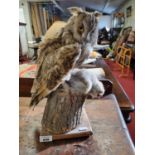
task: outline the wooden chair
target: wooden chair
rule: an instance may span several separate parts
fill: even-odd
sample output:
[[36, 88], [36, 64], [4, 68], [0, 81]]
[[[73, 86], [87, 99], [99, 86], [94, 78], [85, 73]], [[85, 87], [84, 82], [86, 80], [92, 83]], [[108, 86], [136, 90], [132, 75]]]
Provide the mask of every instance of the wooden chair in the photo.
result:
[[121, 67], [121, 72], [120, 76], [128, 76], [129, 74], [130, 68], [131, 56], [132, 52], [131, 49], [123, 47], [124, 46], [120, 46], [117, 48], [115, 60], [117, 64]]

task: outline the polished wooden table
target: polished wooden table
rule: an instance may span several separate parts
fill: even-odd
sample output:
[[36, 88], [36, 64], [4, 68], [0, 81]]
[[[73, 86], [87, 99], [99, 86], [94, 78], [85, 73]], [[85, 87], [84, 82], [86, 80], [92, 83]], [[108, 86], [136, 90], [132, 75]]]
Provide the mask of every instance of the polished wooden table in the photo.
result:
[[30, 97], [21, 97], [20, 100], [19, 111], [20, 109], [20, 118], [19, 122], [20, 126], [19, 143], [19, 149], [20, 155], [49, 155], [47, 154], [56, 155], [114, 155], [134, 155], [135, 153], [133, 144], [129, 135], [128, 130], [121, 113], [116, 98], [114, 94], [111, 94], [99, 100], [94, 99], [90, 99], [86, 100], [85, 105], [84, 105], [90, 122], [93, 130], [93, 135], [89, 137], [79, 138], [68, 140], [64, 140], [56, 141], [45, 143], [39, 143], [39, 136], [40, 132], [39, 131], [41, 127], [41, 121], [46, 101], [46, 98], [38, 104], [34, 111], [29, 111], [29, 107]]
[[128, 96], [122, 87], [119, 82], [113, 75], [110, 68], [109, 67], [104, 60], [105, 59], [97, 59], [96, 64], [97, 67], [102, 67], [104, 69], [106, 78], [112, 81], [113, 85], [113, 92], [115, 95], [117, 99], [119, 105], [124, 117], [126, 122], [128, 123], [132, 120], [131, 119], [130, 113], [134, 111], [134, 106], [132, 102], [130, 100]]

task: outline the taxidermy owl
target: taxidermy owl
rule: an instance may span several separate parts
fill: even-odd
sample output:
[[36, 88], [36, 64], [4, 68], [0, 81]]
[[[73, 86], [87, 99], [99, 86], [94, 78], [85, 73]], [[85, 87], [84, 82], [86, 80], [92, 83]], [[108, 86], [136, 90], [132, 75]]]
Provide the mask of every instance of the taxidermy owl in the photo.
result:
[[52, 92], [56, 90], [60, 84], [62, 84], [65, 80], [69, 80], [70, 76], [70, 71], [74, 68], [80, 66], [84, 59], [88, 57], [90, 51], [97, 42], [98, 34], [98, 18], [102, 15], [98, 12], [89, 13], [85, 11], [80, 8], [73, 7], [68, 9], [72, 15], [65, 26], [61, 29], [58, 35], [54, 35], [56, 36], [51, 38], [53, 39], [44, 40], [40, 46], [38, 50], [37, 69], [37, 73], [31, 90], [32, 96], [30, 106], [34, 106], [38, 104], [40, 100], [41, 100]]

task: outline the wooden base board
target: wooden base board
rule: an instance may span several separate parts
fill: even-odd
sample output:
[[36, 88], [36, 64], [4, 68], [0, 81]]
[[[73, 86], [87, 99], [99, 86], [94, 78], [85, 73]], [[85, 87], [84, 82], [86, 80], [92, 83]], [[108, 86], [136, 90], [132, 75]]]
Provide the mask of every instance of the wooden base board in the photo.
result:
[[[83, 107], [82, 112], [80, 122], [79, 126], [78, 124], [76, 128], [68, 132], [63, 134], [53, 135], [49, 132], [41, 131], [40, 134], [40, 142], [45, 142], [57, 140], [68, 139], [83, 137], [85, 137], [89, 136], [93, 134], [91, 126], [86, 112], [84, 108]], [[45, 141], [44, 139], [45, 137]]]

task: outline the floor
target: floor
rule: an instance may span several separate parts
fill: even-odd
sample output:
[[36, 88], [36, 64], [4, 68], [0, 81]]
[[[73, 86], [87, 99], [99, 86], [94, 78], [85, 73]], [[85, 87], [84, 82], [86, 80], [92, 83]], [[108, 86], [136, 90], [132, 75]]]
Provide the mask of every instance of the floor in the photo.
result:
[[[131, 70], [128, 77], [120, 77], [119, 74], [120, 76], [120, 71], [117, 69], [121, 68], [113, 61], [109, 60], [105, 60], [108, 65], [110, 68], [112, 72], [115, 77], [120, 83], [129, 97], [132, 103], [135, 105], [135, 80], [133, 78], [133, 73]], [[127, 126], [134, 144], [135, 144], [135, 113], [134, 111], [131, 115], [132, 119], [131, 124], [130, 122]]]

